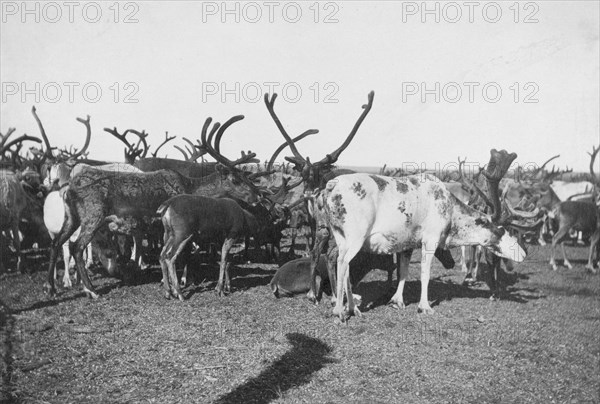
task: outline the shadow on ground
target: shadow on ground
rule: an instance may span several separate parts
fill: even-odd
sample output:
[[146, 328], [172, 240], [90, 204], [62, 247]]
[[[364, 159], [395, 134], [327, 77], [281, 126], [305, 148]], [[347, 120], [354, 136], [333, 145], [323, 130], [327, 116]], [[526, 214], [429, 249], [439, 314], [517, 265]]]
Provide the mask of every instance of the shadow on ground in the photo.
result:
[[285, 336], [292, 345], [291, 349], [270, 365], [257, 376], [237, 387], [232, 391], [218, 398], [214, 403], [218, 404], [237, 403], [267, 403], [280, 398], [289, 389], [308, 383], [314, 374], [329, 363], [334, 363], [334, 360], [327, 356], [333, 351], [329, 346], [320, 340], [298, 333], [290, 333]]

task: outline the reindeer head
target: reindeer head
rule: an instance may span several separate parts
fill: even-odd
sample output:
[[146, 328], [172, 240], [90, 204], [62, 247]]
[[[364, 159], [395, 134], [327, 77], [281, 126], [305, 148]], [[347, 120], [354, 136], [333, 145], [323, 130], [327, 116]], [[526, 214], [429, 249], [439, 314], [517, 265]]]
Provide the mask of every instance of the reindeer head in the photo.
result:
[[372, 106], [374, 95], [372, 90], [368, 96], [368, 103], [362, 106], [363, 111], [350, 133], [344, 142], [340, 147], [317, 162], [312, 163], [308, 157], [302, 157], [294, 143], [309, 135], [318, 133], [318, 130], [309, 130], [297, 137], [293, 139], [289, 136], [276, 114], [274, 110], [274, 105], [277, 95], [276, 93], [269, 99], [268, 94], [265, 94], [264, 99], [266, 107], [275, 123], [286, 141], [271, 159], [270, 166], [277, 155], [287, 144], [294, 155], [284, 158], [293, 164], [295, 170], [299, 172], [301, 177], [305, 183], [307, 192], [311, 192], [314, 189], [321, 188], [328, 179], [328, 175], [333, 169], [340, 155], [349, 145]]
[[492, 224], [490, 229], [492, 236], [489, 241], [489, 245], [484, 245], [484, 247], [488, 248], [491, 252], [500, 257], [512, 260], [516, 262], [522, 262], [526, 256], [526, 251], [519, 245], [517, 238], [512, 236], [502, 227], [497, 227]]

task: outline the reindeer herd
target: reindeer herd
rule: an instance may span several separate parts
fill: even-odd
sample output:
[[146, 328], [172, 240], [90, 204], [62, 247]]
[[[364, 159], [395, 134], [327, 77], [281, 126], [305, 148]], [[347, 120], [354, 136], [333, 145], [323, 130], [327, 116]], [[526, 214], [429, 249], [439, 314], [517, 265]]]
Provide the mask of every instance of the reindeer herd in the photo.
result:
[[[275, 111], [276, 94], [264, 96], [265, 107], [285, 141], [262, 166], [251, 151], [234, 160], [222, 155], [220, 144], [229, 126], [244, 119], [237, 115], [220, 124], [207, 117], [196, 143], [184, 137], [186, 148], [174, 146], [184, 156], [182, 160], [157, 157], [158, 150], [176, 138], [168, 135], [149, 157], [148, 134], [144, 131], [103, 129], [125, 145], [124, 163], [89, 160], [87, 154], [92, 132], [90, 118], [76, 118], [87, 129], [82, 149], [54, 149], [34, 106], [32, 111], [43, 139], [25, 135], [9, 140], [15, 130], [10, 128], [0, 141], [0, 222], [3, 246], [0, 271], [11, 265], [9, 245], [16, 255], [16, 270], [24, 271], [22, 250], [33, 246], [50, 251], [45, 292], [56, 295], [57, 263], [62, 247], [64, 266], [63, 287], [72, 287], [69, 271], [71, 250], [75, 262], [76, 274], [89, 298], [99, 297], [87, 273], [95, 254], [110, 275], [122, 275], [133, 268], [134, 273], [149, 266], [143, 259], [155, 251], [162, 271], [164, 297], [184, 300], [180, 287], [186, 283], [188, 262], [193, 249], [220, 247], [220, 268], [216, 291], [220, 295], [230, 292], [230, 249], [242, 240], [247, 250], [252, 238], [257, 246], [270, 245], [272, 254], [278, 252], [283, 229], [292, 228], [291, 254], [294, 250], [295, 229], [302, 226], [309, 227], [309, 258], [292, 261], [282, 267], [272, 282], [273, 292], [308, 291], [309, 300], [318, 301], [322, 295], [324, 278], [329, 278], [335, 306], [332, 313], [344, 320], [351, 314], [360, 314], [353, 295], [350, 268], [358, 256], [393, 255], [399, 284], [389, 303], [404, 308], [403, 291], [413, 250], [421, 249], [421, 296], [417, 310], [432, 314], [427, 294], [432, 260], [437, 257], [447, 269], [455, 266], [450, 247], [463, 247], [463, 272], [477, 269], [482, 248], [496, 278], [502, 263], [510, 270], [513, 262], [522, 262], [526, 256], [526, 243], [543, 243], [552, 235], [550, 266], [556, 270], [555, 248], [560, 242], [565, 266], [573, 268], [565, 255], [564, 240], [573, 232], [580, 232], [590, 245], [587, 269], [595, 274], [594, 257], [600, 257], [599, 180], [593, 169], [600, 148], [592, 148], [589, 174], [576, 183], [557, 180], [570, 172], [545, 169], [548, 162], [532, 170], [517, 169], [506, 175], [518, 155], [493, 149], [488, 164], [476, 173], [465, 173], [462, 160], [452, 178], [440, 178], [426, 172], [409, 174], [382, 170], [379, 175], [353, 172], [334, 166], [342, 152], [349, 146], [373, 106], [373, 91], [353, 127], [340, 147], [318, 160], [301, 155], [296, 144], [305, 137], [319, 133], [312, 128], [295, 137], [290, 136]], [[291, 164], [292, 172], [274, 169], [277, 156], [288, 146], [293, 155], [285, 158]], [[23, 150], [25, 142], [44, 145]], [[180, 283], [177, 268], [184, 269]], [[497, 281], [494, 294], [502, 292]], [[204, 161], [207, 154], [216, 161]]]

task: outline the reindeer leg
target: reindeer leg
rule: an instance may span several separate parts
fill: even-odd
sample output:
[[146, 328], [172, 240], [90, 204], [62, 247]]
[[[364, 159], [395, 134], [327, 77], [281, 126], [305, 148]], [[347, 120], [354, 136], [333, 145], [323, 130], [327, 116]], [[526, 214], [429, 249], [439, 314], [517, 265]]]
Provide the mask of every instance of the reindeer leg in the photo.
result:
[[343, 299], [344, 295], [344, 282], [346, 275], [349, 269], [349, 261], [351, 260], [345, 258], [347, 254], [348, 250], [346, 249], [339, 248], [339, 253], [337, 263], [337, 271], [336, 294], [336, 302], [335, 306], [333, 310], [333, 314], [339, 317], [342, 322], [346, 321], [346, 317], [344, 311]]
[[165, 300], [171, 298], [170, 292], [168, 267], [167, 260], [168, 260], [173, 247], [173, 239], [171, 234], [165, 226], [165, 231], [163, 247], [160, 255], [159, 260], [163, 277], [161, 282], [163, 287]]
[[[66, 210], [65, 220], [60, 231], [52, 242], [50, 253], [49, 263], [47, 275], [47, 281], [43, 284], [44, 292], [52, 296], [56, 293], [56, 290], [54, 280], [54, 273], [58, 256], [58, 249], [66, 244], [68, 249], [70, 236], [78, 229], [78, 224], [76, 218], [70, 214], [69, 210]], [[71, 258], [66, 256], [65, 261], [65, 270], [68, 276], [69, 270], [69, 264], [66, 260]]]
[[175, 250], [172, 256], [167, 260], [169, 279], [171, 293], [173, 297], [177, 297], [180, 301], [184, 301], [183, 295], [182, 295], [177, 278], [176, 269], [175, 265], [177, 258], [191, 238], [192, 238], [193, 234], [191, 234], [184, 239], [185, 235], [178, 236], [177, 233], [174, 238], [173, 244], [173, 248], [171, 251]]
[[230, 292], [229, 276], [227, 264], [227, 258], [229, 251], [233, 245], [235, 238], [227, 238], [224, 242], [222, 247], [221, 256], [220, 270], [219, 279], [216, 289], [216, 293], [220, 296], [224, 296], [224, 287], [226, 293]]
[[93, 257], [92, 242], [88, 243], [85, 249], [86, 253], [85, 266], [86, 270], [90, 270], [92, 268], [93, 264]]
[[473, 270], [473, 280], [477, 282], [477, 277], [479, 268], [479, 264], [481, 259], [481, 256], [483, 252], [483, 248], [480, 246], [476, 246], [475, 249], [474, 253], [475, 267]]
[[187, 285], [187, 281], [188, 267], [189, 263], [187, 262], [186, 261], [184, 268], [182, 277], [180, 282], [180, 286], [181, 288], [185, 288]]
[[430, 269], [436, 248], [437, 248], [436, 242], [426, 241], [422, 241], [422, 248], [421, 271], [421, 296], [418, 308], [418, 312], [428, 314], [433, 314], [434, 310], [430, 306], [428, 299], [428, 286], [430, 275]]
[[[63, 288], [71, 288], [72, 284], [70, 276], [70, 262], [71, 258], [70, 249], [70, 242], [69, 240], [62, 245], [64, 265], [63, 282]], [[55, 267], [55, 280], [56, 278], [56, 265]]]
[[594, 268], [593, 259], [594, 251], [596, 248], [597, 243], [599, 242], [600, 236], [600, 230], [596, 230], [593, 234], [590, 241], [590, 247], [589, 251], [588, 262], [586, 266], [586, 269], [595, 274], [597, 272]]
[[190, 266], [189, 260], [192, 254], [192, 245], [188, 245], [188, 247], [182, 252], [183, 256], [183, 260], [185, 264], [184, 267], [183, 274], [180, 283], [180, 287], [183, 288], [187, 286], [188, 272], [189, 264]]
[[500, 270], [501, 258], [495, 255], [492, 255], [492, 276], [490, 288], [492, 292], [490, 299], [492, 301], [500, 300], [501, 290], [499, 279], [498, 276]]
[[16, 271], [23, 274], [22, 262], [21, 243], [18, 226], [19, 224], [18, 217], [16, 221], [14, 219], [11, 231], [12, 231], [13, 243], [17, 256], [17, 260]]
[[564, 242], [561, 242], [561, 247], [564, 264], [568, 269], [572, 269], [573, 268], [571, 264], [568, 260], [566, 256], [565, 245], [564, 247]]
[[464, 257], [467, 268], [468, 268], [467, 273], [463, 282], [463, 285], [471, 285], [475, 282], [475, 278], [473, 274], [473, 268], [475, 264], [476, 256], [476, 247], [471, 245], [465, 247], [466, 254]]
[[[318, 304], [318, 300], [321, 298], [318, 296], [318, 289], [316, 283], [317, 268], [320, 256], [322, 253], [324, 248], [328, 243], [330, 236], [328, 229], [325, 228], [320, 230], [317, 236], [318, 238], [315, 247], [312, 251], [310, 255], [311, 259], [311, 282], [310, 289], [307, 295], [308, 299], [313, 303]], [[330, 283], [334, 280], [330, 278]], [[333, 283], [331, 283], [332, 287], [333, 292]]]
[[355, 302], [354, 301], [355, 298], [361, 299], [361, 296], [355, 296], [352, 292], [352, 288], [350, 276], [350, 272], [349, 267], [345, 274], [344, 279], [344, 285], [345, 291], [348, 301], [348, 312], [360, 316], [362, 315]]
[[[565, 226], [561, 226], [557, 232], [554, 235], [552, 240], [551, 253], [550, 265], [551, 265], [553, 270], [557, 270], [557, 266], [555, 260], [555, 251], [556, 245], [557, 243], [562, 241], [563, 237], [567, 235], [569, 229]], [[563, 255], [564, 257], [564, 252]]]
[[97, 299], [98, 297], [90, 280], [88, 272], [83, 258], [83, 254], [92, 240], [96, 231], [100, 228], [104, 221], [104, 217], [100, 211], [95, 214], [92, 214], [84, 218], [81, 223], [81, 228], [79, 236], [75, 242], [74, 255], [75, 260], [79, 277], [83, 283], [83, 290], [91, 299]]
[[141, 232], [137, 231], [133, 235], [133, 247], [131, 256], [134, 261], [140, 270], [145, 270], [150, 266], [144, 262], [143, 255], [143, 236]]
[[541, 246], [545, 246], [546, 244], [544, 237], [545, 230], [547, 227], [547, 223], [548, 219], [547, 215], [544, 215], [543, 218], [543, 223], [541, 227], [540, 228], [538, 235], [538, 242]]
[[[348, 301], [348, 315], [354, 314], [354, 301], [351, 292], [351, 289], [349, 273], [349, 263], [360, 250], [365, 240], [361, 238], [362, 239], [353, 240], [351, 245], [344, 247], [338, 245], [339, 253], [337, 263], [336, 301], [336, 304], [332, 312], [339, 317], [341, 321], [345, 321], [346, 317], [343, 304], [344, 292], [351, 293], [347, 297]], [[359, 312], [356, 314], [360, 315]]]
[[412, 249], [404, 251], [397, 253], [397, 260], [396, 264], [397, 270], [398, 286], [396, 291], [388, 303], [399, 309], [405, 309], [405, 304], [403, 300], [403, 291], [405, 284], [405, 282], [408, 276], [410, 259], [412, 255], [413, 250]]
[[326, 252], [327, 257], [326, 260], [328, 276], [330, 284], [331, 294], [331, 298], [330, 303], [332, 306], [335, 305], [336, 299], [335, 289], [337, 284], [337, 262], [339, 251], [335, 254], [332, 253], [333, 248], [332, 250]]
[[466, 273], [468, 273], [467, 259], [466, 252], [466, 246], [461, 246], [462, 259], [461, 266], [461, 272]]

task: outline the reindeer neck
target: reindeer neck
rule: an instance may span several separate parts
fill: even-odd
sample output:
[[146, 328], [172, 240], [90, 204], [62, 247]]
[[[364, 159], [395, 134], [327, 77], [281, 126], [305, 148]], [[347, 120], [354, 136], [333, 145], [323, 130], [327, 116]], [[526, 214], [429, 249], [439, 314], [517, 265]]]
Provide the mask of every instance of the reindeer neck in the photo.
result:
[[213, 189], [221, 183], [222, 177], [220, 173], [216, 172], [208, 175], [204, 177], [196, 178], [188, 177], [178, 173], [182, 180], [185, 184], [187, 189], [189, 193], [200, 191], [204, 189]]
[[486, 216], [477, 210], [470, 207], [451, 195], [454, 203], [452, 217], [448, 239], [450, 246], [457, 246], [482, 244], [491, 238], [492, 234], [491, 230], [485, 224], [487, 220]]

